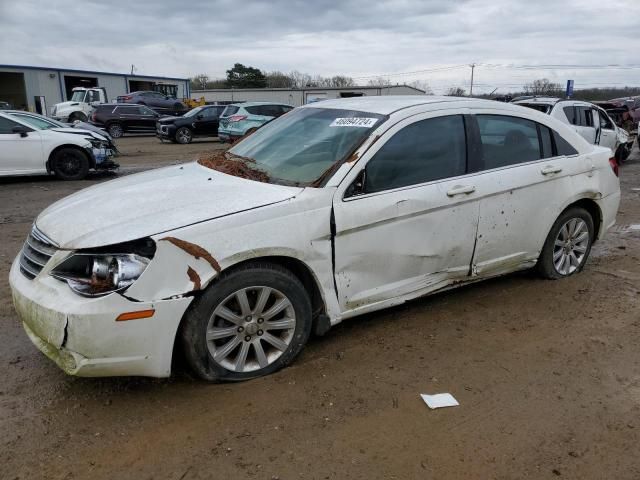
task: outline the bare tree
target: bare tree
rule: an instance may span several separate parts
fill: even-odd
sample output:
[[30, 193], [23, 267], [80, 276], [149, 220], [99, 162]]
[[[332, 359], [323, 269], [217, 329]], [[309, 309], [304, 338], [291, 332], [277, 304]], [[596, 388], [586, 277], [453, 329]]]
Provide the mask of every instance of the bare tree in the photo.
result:
[[416, 80], [412, 82], [407, 85], [424, 91], [426, 95], [433, 95], [433, 92], [428, 82], [426, 81]]
[[191, 85], [197, 89], [201, 89], [203, 90], [207, 88], [209, 81], [209, 76], [205, 74], [198, 74], [190, 79]]
[[335, 87], [341, 88], [344, 87], [351, 87], [355, 85], [353, 78], [345, 76], [337, 75], [330, 78], [330, 86]]
[[367, 84], [368, 86], [381, 87], [387, 87], [392, 85], [392, 83], [388, 78], [380, 77], [376, 77], [376, 78], [369, 80]]
[[273, 71], [265, 74], [266, 80], [266, 86], [269, 88], [290, 88], [293, 86], [293, 82], [290, 76], [282, 72], [278, 71]]
[[460, 97], [466, 95], [466, 91], [464, 88], [460, 87], [453, 87], [449, 88], [446, 94], [448, 96], [456, 96]]
[[546, 96], [561, 96], [563, 92], [560, 84], [550, 82], [548, 79], [544, 78], [542, 79], [538, 79], [528, 84], [524, 85], [524, 90], [527, 95]]

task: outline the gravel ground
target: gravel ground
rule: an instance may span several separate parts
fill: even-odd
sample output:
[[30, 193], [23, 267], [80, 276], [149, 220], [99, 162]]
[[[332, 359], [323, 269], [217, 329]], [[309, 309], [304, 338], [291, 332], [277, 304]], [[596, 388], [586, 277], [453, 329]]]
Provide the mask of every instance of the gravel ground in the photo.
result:
[[[207, 479], [211, 478], [302, 479], [446, 478], [451, 479], [640, 478], [638, 447], [640, 436], [640, 233], [623, 227], [640, 223], [640, 156], [637, 151], [621, 170], [623, 194], [617, 228], [595, 246], [584, 273], [562, 281], [544, 281], [529, 273], [514, 274], [408, 303], [403, 306], [344, 322], [322, 338], [314, 339], [292, 366], [274, 375], [242, 384], [206, 385], [180, 373], [166, 380], [132, 378], [88, 379], [67, 377], [29, 343], [13, 310], [7, 278], [11, 262], [17, 254], [35, 216], [51, 202], [112, 175], [94, 175], [86, 181], [65, 183], [44, 177], [0, 180], [0, 415], [0, 479]], [[215, 140], [198, 141], [188, 146], [161, 143], [151, 136], [120, 139], [122, 174], [193, 159], [200, 152], [223, 147]], [[450, 392], [460, 401], [460, 407], [430, 411], [418, 393]]]

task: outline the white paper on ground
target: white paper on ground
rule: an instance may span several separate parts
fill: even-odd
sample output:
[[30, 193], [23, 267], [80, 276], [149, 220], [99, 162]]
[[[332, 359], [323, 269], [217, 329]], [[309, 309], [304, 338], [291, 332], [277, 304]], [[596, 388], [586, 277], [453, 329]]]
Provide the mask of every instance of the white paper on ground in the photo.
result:
[[439, 394], [430, 395], [424, 394], [420, 394], [425, 403], [432, 409], [447, 407], [458, 406], [459, 404], [457, 400], [449, 393], [443, 393]]
[[640, 230], [640, 224], [633, 224], [628, 226], [629, 230]]

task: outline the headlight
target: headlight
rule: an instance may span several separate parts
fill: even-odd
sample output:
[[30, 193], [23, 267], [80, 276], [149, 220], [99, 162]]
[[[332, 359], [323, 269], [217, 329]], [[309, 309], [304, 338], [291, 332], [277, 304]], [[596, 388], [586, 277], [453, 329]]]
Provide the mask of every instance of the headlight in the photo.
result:
[[150, 262], [150, 258], [135, 254], [106, 254], [76, 253], [66, 259], [51, 271], [51, 275], [61, 280], [66, 281], [70, 288], [79, 294], [92, 297], [105, 295], [114, 292], [124, 290], [135, 282], [145, 270]]
[[103, 140], [99, 140], [92, 137], [91, 138], [87, 137], [84, 138], [89, 141], [91, 143], [92, 147], [97, 149], [106, 148], [108, 147], [108, 142]]

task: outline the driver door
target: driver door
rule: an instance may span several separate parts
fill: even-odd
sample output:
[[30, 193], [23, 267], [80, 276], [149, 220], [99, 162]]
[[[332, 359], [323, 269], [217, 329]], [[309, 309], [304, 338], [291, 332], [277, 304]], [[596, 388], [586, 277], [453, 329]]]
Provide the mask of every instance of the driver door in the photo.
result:
[[434, 117], [432, 112], [404, 120], [387, 131], [362, 160], [367, 164], [350, 188], [343, 194], [339, 189], [334, 199], [335, 243], [335, 277], [340, 305], [343, 312], [354, 312], [378, 304], [385, 306], [419, 296], [469, 277], [479, 215], [479, 204], [474, 195], [475, 187], [466, 174], [466, 153], [465, 118], [461, 114]]

